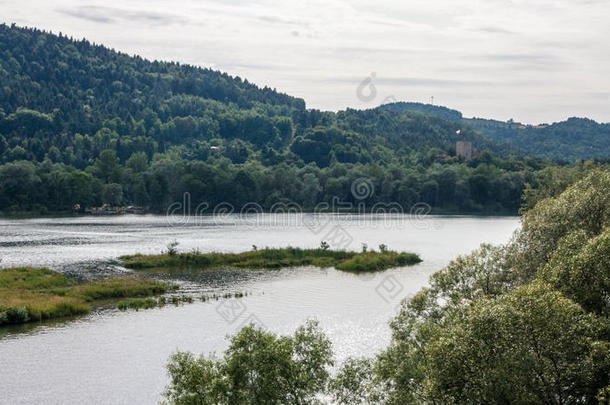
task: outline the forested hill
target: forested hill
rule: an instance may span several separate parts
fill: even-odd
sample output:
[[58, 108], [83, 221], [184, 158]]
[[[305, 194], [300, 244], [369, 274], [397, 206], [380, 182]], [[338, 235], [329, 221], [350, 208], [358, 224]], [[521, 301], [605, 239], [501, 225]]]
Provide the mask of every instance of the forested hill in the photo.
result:
[[552, 124], [526, 125], [510, 120], [506, 122], [495, 120], [479, 118], [464, 118], [461, 112], [444, 107], [427, 104], [398, 102], [381, 106], [380, 109], [398, 112], [419, 112], [461, 123], [497, 141], [519, 150], [530, 156], [537, 156], [548, 159], [570, 161], [596, 159], [604, 160], [610, 158], [610, 124], [602, 124], [590, 119], [582, 118], [569, 118], [568, 120]]
[[[39, 31], [1, 25], [0, 30], [0, 79], [2, 83], [0, 127], [0, 150], [4, 162], [20, 159], [42, 161], [52, 147], [57, 147], [62, 156], [54, 149], [51, 158], [83, 168], [104, 149], [116, 149], [120, 159], [125, 160], [135, 151], [145, 151], [150, 158], [155, 152], [167, 152], [173, 146], [188, 144], [190, 154], [205, 153], [210, 144], [229, 146], [227, 142], [239, 140], [231, 149], [238, 149], [237, 156], [229, 156], [230, 160], [245, 161], [251, 152], [272, 149], [279, 154], [291, 153], [286, 158], [326, 166], [333, 160], [349, 163], [392, 160], [396, 150], [420, 150], [432, 147], [445, 148], [455, 143], [457, 126], [436, 118], [377, 111], [363, 112], [352, 110], [337, 114], [307, 111], [303, 101], [219, 72], [175, 63], [153, 62], [119, 53], [101, 46]], [[485, 138], [472, 134], [479, 149], [501, 149]], [[275, 157], [271, 163], [278, 163], [283, 157]]]
[[425, 114], [437, 116], [447, 120], [459, 122], [463, 117], [461, 112], [442, 106], [412, 102], [396, 102], [382, 105], [378, 108], [381, 110], [387, 110], [397, 112], [405, 112], [409, 111], [414, 112], [419, 112]]
[[267, 87], [261, 88], [244, 80], [216, 71], [177, 63], [151, 62], [137, 56], [133, 57], [93, 44], [86, 40], [77, 41], [62, 35], [57, 36], [43, 31], [0, 25], [0, 51], [2, 55], [2, 68], [0, 72], [3, 88], [0, 98], [5, 113], [11, 113], [24, 106], [49, 113], [57, 109], [59, 114], [79, 112], [78, 121], [72, 115], [58, 117], [66, 130], [89, 132], [104, 121], [108, 115], [125, 120], [138, 113], [144, 107], [161, 108], [160, 101], [181, 94], [235, 104], [241, 108], [250, 108], [259, 103], [291, 107], [302, 110], [306, 107], [304, 101], [275, 91]]
[[544, 124], [534, 126], [515, 123], [500, 123], [488, 120], [468, 120], [468, 124], [472, 127], [499, 141], [520, 149], [529, 155], [542, 157], [550, 159], [574, 161], [578, 160], [597, 159], [603, 160], [610, 158], [610, 124], [602, 124], [590, 119], [582, 118], [569, 118], [568, 120], [548, 125]]
[[[535, 159], [510, 160], [510, 148], [465, 127], [462, 123], [421, 112], [404, 112], [388, 109], [348, 110], [337, 113], [306, 109], [304, 101], [223, 73], [176, 63], [152, 61], [119, 53], [105, 47], [33, 29], [0, 24], [0, 212], [31, 211], [66, 211], [78, 204], [82, 207], [109, 203], [114, 205], [137, 204], [161, 211], [188, 191], [195, 199], [213, 204], [223, 201], [238, 206], [255, 201], [266, 209], [279, 200], [289, 200], [310, 208], [323, 201], [354, 199], [351, 187], [355, 180], [365, 177], [375, 190], [362, 201], [369, 205], [379, 202], [397, 202], [407, 208], [418, 202], [426, 202], [438, 210], [457, 212], [517, 212], [523, 188], [546, 163]], [[468, 162], [455, 156], [455, 141], [462, 139], [472, 140], [475, 158]]]

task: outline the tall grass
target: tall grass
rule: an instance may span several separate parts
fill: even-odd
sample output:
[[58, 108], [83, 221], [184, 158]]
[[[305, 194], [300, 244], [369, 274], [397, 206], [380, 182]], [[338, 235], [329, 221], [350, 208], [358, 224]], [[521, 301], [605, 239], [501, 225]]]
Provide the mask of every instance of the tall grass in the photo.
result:
[[159, 305], [158, 301], [152, 298], [131, 298], [133, 299], [122, 300], [117, 303], [117, 306], [119, 310], [135, 309], [136, 311], [140, 309], [146, 309], [153, 308]]
[[154, 280], [145, 280], [134, 278], [121, 278], [98, 281], [76, 286], [70, 289], [69, 295], [81, 298], [88, 302], [108, 299], [130, 297], [144, 297], [163, 294], [168, 291], [169, 285], [165, 283]]
[[16, 289], [35, 290], [52, 288], [57, 287], [65, 287], [76, 284], [76, 280], [67, 277], [61, 274], [45, 268], [35, 268], [26, 267], [22, 268], [16, 268], [4, 269], [0, 271], [0, 289]]
[[406, 266], [419, 263], [421, 260], [418, 255], [411, 253], [400, 253], [387, 251], [381, 252], [364, 252], [357, 255], [334, 266], [339, 270], [357, 272], [371, 272], [384, 270], [389, 268]]
[[288, 247], [289, 248], [268, 248], [240, 253], [202, 253], [198, 252], [152, 255], [138, 255], [121, 257], [126, 267], [134, 269], [170, 268], [181, 267], [202, 269], [226, 266], [238, 268], [248, 268], [252, 269], [265, 268], [273, 269], [278, 268], [300, 266], [334, 267], [340, 270], [353, 271], [376, 271], [418, 263], [422, 260], [414, 253], [401, 253], [384, 250], [380, 252], [371, 251], [367, 252], [334, 251], [327, 249], [304, 249]]
[[30, 322], [34, 322], [49, 319], [86, 314], [91, 310], [91, 307], [78, 298], [72, 297], [58, 296], [41, 292], [19, 291], [19, 290], [8, 292], [0, 290], [0, 325]]
[[74, 279], [48, 269], [29, 268], [0, 269], [0, 325], [33, 322], [55, 318], [66, 317], [85, 314], [91, 311], [91, 304], [103, 300], [130, 297], [143, 297], [162, 294], [174, 286], [153, 280], [145, 280], [132, 277], [97, 281], [80, 284]]

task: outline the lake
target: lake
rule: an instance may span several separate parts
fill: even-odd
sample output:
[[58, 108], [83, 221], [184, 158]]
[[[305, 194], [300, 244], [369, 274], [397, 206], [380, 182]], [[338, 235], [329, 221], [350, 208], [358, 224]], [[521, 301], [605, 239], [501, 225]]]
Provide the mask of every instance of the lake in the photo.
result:
[[319, 246], [321, 240], [327, 240], [332, 248], [361, 249], [363, 243], [374, 249], [383, 243], [393, 250], [411, 251], [420, 255], [424, 262], [414, 266], [389, 270], [381, 273], [359, 275], [328, 269], [310, 268], [258, 271], [224, 269], [196, 273], [185, 271], [156, 276], [178, 280], [185, 292], [194, 296], [235, 292], [248, 292], [242, 299], [224, 299], [138, 311], [101, 310], [75, 320], [0, 330], [0, 404], [149, 404], [158, 402], [168, 380], [164, 367], [169, 356], [178, 349], [200, 353], [221, 352], [228, 344], [225, 336], [252, 322], [276, 333], [290, 333], [307, 319], [316, 318], [333, 343], [337, 361], [352, 356], [369, 356], [383, 348], [391, 340], [388, 322], [396, 313], [401, 300], [413, 294], [426, 284], [429, 276], [458, 255], [467, 253], [483, 242], [506, 243], [519, 225], [518, 217], [428, 216], [390, 215], [322, 215], [314, 216], [269, 214], [265, 215], [168, 218], [163, 216], [84, 217], [18, 220], [0, 219], [0, 267], [44, 266], [84, 278], [127, 272], [115, 259], [124, 254], [161, 252], [173, 239], [179, 242], [179, 250], [238, 252], [253, 248], [292, 246], [307, 248]]

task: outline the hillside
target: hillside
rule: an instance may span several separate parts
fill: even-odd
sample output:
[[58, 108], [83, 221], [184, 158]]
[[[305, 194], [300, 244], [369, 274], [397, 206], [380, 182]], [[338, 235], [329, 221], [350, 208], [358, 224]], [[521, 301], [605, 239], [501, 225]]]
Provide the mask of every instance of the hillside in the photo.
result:
[[461, 112], [442, 106], [412, 102], [396, 102], [382, 105], [378, 108], [381, 110], [387, 110], [401, 113], [404, 112], [417, 112], [429, 115], [433, 115], [451, 121], [460, 122], [463, 117]]
[[601, 124], [587, 118], [569, 118], [568, 120], [548, 125], [526, 126], [518, 124], [498, 125], [488, 120], [467, 120], [470, 126], [490, 137], [519, 149], [530, 155], [543, 157], [549, 159], [574, 161], [578, 160], [599, 159], [608, 159], [610, 155], [610, 124]]
[[[194, 147], [205, 148], [200, 142], [220, 144], [237, 139], [248, 143], [244, 146], [254, 151], [270, 147], [280, 152], [293, 152], [306, 163], [315, 162], [320, 166], [327, 166], [331, 158], [331, 148], [338, 162], [370, 162], [373, 158], [387, 160], [389, 156], [382, 156], [398, 149], [419, 150], [432, 147], [445, 148], [455, 143], [458, 126], [446, 121], [414, 114], [402, 115], [388, 111], [346, 111], [336, 114], [305, 110], [305, 101], [266, 88], [260, 88], [240, 78], [214, 71], [176, 63], [153, 62], [119, 53], [101, 46], [39, 31], [2, 25], [0, 29], [0, 77], [4, 86], [0, 98], [0, 132], [5, 136], [0, 141], [0, 153], [4, 162], [20, 159], [42, 161], [53, 145], [62, 150], [71, 147], [67, 157], [61, 153], [60, 161], [83, 168], [103, 150], [115, 146], [120, 160], [126, 160], [134, 151], [145, 150], [150, 158], [154, 152], [166, 152], [171, 146], [195, 143]], [[473, 133], [478, 148], [498, 151], [503, 148]], [[337, 128], [332, 130], [312, 131], [319, 126]], [[11, 142], [6, 143], [12, 135], [20, 138]], [[81, 142], [92, 146], [81, 147], [79, 134], [83, 137]]]
[[[223, 73], [172, 62], [149, 61], [88, 42], [33, 29], [0, 25], [0, 164], [0, 211], [65, 211], [78, 204], [82, 207], [106, 203], [143, 205], [160, 212], [188, 191], [198, 200], [214, 204], [225, 201], [237, 206], [254, 201], [266, 209], [284, 199], [307, 207], [336, 198], [353, 202], [352, 183], [361, 177], [369, 178], [375, 189], [364, 202], [369, 205], [379, 202], [398, 202], [407, 208], [420, 201], [444, 211], [471, 212], [515, 212], [519, 205], [521, 191], [533, 172], [547, 165], [535, 159], [511, 160], [509, 147], [473, 131], [451, 118], [451, 110], [444, 111], [443, 118], [422, 111], [404, 112], [387, 109], [348, 110], [337, 113], [306, 109], [304, 101]], [[468, 163], [455, 157], [455, 140], [471, 139], [476, 158]]]
[[464, 118], [461, 112], [444, 107], [418, 103], [394, 103], [379, 107], [380, 109], [406, 113], [413, 112], [419, 112], [458, 122], [498, 142], [502, 143], [527, 155], [541, 157], [546, 159], [571, 161], [597, 159], [604, 160], [610, 158], [610, 124], [601, 124], [587, 118], [569, 118], [568, 120], [552, 124], [526, 125], [511, 121], [507, 122], [480, 118]]

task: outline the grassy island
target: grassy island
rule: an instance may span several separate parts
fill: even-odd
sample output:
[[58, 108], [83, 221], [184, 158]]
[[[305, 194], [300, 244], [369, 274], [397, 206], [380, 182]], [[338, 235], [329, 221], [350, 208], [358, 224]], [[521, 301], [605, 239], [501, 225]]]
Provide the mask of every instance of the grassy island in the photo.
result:
[[0, 270], [0, 325], [24, 323], [85, 314], [91, 311], [92, 305], [97, 304], [110, 300], [123, 298], [146, 297], [165, 293], [172, 285], [153, 280], [149, 280], [132, 277], [125, 277], [81, 283], [77, 280], [45, 268], [13, 268]]
[[268, 248], [238, 253], [206, 253], [196, 252], [184, 253], [172, 252], [155, 255], [141, 255], [125, 256], [121, 257], [126, 267], [133, 269], [169, 269], [179, 267], [198, 269], [218, 268], [224, 266], [228, 267], [252, 269], [274, 269], [286, 267], [304, 266], [333, 267], [339, 270], [358, 272], [380, 271], [390, 268], [411, 265], [422, 262], [418, 255], [411, 253], [401, 253], [387, 250], [355, 252], [347, 251], [335, 251], [323, 248], [313, 249], [289, 248]]

